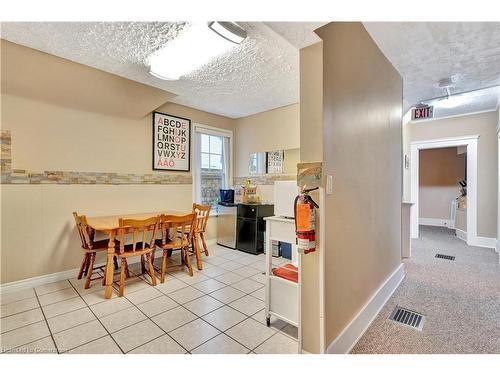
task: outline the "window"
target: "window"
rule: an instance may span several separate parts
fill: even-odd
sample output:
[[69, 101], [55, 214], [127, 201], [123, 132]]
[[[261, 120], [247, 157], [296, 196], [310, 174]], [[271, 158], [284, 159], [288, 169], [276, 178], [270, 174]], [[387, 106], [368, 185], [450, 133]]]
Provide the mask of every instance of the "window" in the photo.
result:
[[210, 129], [199, 126], [195, 131], [195, 158], [194, 183], [195, 201], [204, 204], [210, 204], [215, 208], [219, 200], [220, 195], [219, 190], [229, 187], [230, 145], [231, 134], [227, 132]]
[[223, 168], [223, 162], [222, 158], [223, 154], [222, 148], [223, 150], [223, 137], [204, 134], [201, 134], [201, 169], [208, 169], [212, 171], [221, 171]]

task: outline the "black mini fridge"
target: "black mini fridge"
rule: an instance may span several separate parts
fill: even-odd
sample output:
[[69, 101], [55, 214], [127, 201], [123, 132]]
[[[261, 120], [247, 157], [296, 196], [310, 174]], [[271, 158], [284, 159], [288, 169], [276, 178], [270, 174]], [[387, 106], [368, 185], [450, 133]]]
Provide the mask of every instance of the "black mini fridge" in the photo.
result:
[[237, 209], [237, 233], [236, 248], [241, 251], [254, 254], [262, 253], [264, 249], [265, 234], [266, 224], [263, 218], [275, 215], [274, 214], [274, 205], [264, 204], [245, 204], [239, 203]]

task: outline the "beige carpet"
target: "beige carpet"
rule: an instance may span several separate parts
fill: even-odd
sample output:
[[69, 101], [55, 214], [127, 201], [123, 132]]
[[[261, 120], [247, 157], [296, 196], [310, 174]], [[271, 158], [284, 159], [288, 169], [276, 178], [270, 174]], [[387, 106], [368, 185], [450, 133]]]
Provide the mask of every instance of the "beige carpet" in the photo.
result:
[[[406, 278], [353, 349], [352, 353], [360, 354], [377, 353], [500, 353], [500, 267], [498, 261], [498, 255], [493, 249], [470, 247], [455, 237], [454, 232], [444, 228], [421, 226], [420, 239], [412, 241], [412, 259], [405, 260]], [[425, 314], [426, 319], [422, 332], [387, 320], [396, 305]], [[457, 257], [454, 261], [435, 258], [436, 252]]]

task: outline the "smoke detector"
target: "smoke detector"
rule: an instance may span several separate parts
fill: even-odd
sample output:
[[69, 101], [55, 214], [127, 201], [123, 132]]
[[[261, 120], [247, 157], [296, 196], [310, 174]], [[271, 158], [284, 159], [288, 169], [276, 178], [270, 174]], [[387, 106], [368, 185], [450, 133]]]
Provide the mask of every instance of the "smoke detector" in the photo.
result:
[[450, 78], [445, 78], [441, 79], [438, 83], [438, 87], [441, 88], [445, 89], [453, 86], [454, 83], [452, 77], [448, 77]]
[[451, 87], [452, 87], [454, 83], [452, 77], [448, 77], [450, 78], [445, 78], [441, 79], [438, 83], [438, 87], [444, 89], [446, 92], [446, 99], [448, 99], [451, 95]]

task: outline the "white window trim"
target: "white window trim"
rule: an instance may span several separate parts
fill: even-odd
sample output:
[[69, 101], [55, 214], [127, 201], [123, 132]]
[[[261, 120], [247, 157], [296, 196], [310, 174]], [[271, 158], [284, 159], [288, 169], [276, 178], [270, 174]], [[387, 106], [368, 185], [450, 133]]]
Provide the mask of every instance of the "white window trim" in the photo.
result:
[[[232, 185], [233, 179], [233, 171], [234, 157], [233, 159], [234, 152], [233, 131], [225, 129], [202, 124], [198, 123], [193, 123], [193, 131], [191, 135], [191, 143], [193, 147], [192, 178], [192, 198], [193, 202], [196, 202], [196, 183], [198, 175], [198, 171], [200, 168], [200, 161], [197, 157], [198, 149], [200, 145], [197, 144], [195, 133], [199, 132], [210, 135], [228, 137], [230, 146], [229, 149], [229, 175], [228, 177], [229, 185]], [[210, 214], [212, 216], [216, 216], [216, 211], [212, 210]]]

